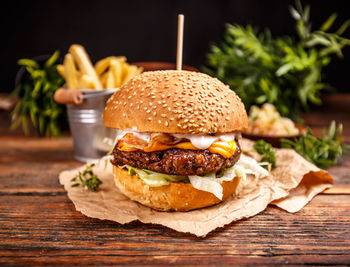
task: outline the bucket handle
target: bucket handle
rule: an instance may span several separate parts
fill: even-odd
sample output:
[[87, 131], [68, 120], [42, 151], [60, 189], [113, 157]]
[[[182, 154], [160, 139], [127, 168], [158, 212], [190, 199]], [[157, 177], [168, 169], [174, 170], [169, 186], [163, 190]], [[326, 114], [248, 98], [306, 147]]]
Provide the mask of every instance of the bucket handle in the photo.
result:
[[77, 104], [75, 105], [82, 104], [83, 102], [83, 97], [82, 99], [83, 93], [79, 90], [68, 90], [63, 88], [59, 88], [55, 93], [54, 95], [54, 99], [57, 103], [62, 104]]
[[64, 88], [60, 88], [55, 92], [54, 97], [55, 101], [60, 104], [74, 104], [78, 105], [83, 103], [84, 99], [87, 99], [96, 97], [100, 97], [106, 95], [110, 95], [114, 93], [117, 89], [109, 89], [101, 91], [102, 90], [96, 90], [96, 92], [89, 90], [89, 93], [86, 93], [85, 90], [69, 90]]

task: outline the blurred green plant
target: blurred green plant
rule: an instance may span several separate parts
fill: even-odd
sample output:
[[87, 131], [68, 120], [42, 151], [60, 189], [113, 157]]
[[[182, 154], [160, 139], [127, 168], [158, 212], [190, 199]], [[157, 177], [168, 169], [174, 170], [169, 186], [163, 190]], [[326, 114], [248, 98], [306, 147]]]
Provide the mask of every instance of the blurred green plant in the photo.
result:
[[245, 27], [238, 25], [228, 24], [222, 45], [211, 45], [211, 51], [207, 56], [207, 67], [202, 68], [204, 72], [216, 77], [231, 87], [241, 98], [248, 110], [253, 105], [260, 105], [267, 102], [275, 105], [280, 113], [295, 120], [305, 111], [309, 108], [310, 104], [321, 104], [320, 91], [328, 87], [321, 79], [322, 68], [330, 63], [332, 53], [342, 57], [342, 48], [350, 44], [350, 40], [341, 36], [350, 24], [350, 20], [345, 21], [335, 33], [328, 32], [338, 15], [333, 14], [326, 20], [319, 30], [311, 31], [311, 24], [309, 20], [310, 6], [303, 8], [300, 1], [296, 1], [296, 7], [290, 6], [290, 13], [296, 21], [296, 27], [299, 39], [295, 40], [289, 36], [273, 38], [269, 30], [259, 33], [249, 25]]
[[271, 144], [268, 143], [261, 139], [255, 142], [253, 147], [255, 151], [261, 155], [262, 155], [261, 162], [265, 162], [269, 163], [269, 167], [268, 165], [267, 168], [269, 171], [274, 168], [276, 167], [276, 162], [275, 153]]
[[350, 150], [350, 146], [342, 143], [342, 135], [343, 127], [340, 123], [337, 128], [335, 121], [332, 121], [330, 125], [328, 130], [328, 134], [326, 136], [326, 129], [323, 129], [322, 134], [320, 138], [315, 137], [309, 127], [307, 133], [302, 135], [294, 140], [282, 139], [280, 140], [282, 148], [292, 148], [298, 153], [306, 159], [321, 168], [327, 168], [331, 165], [334, 165], [340, 163], [342, 159], [342, 155], [345, 151], [347, 154]]
[[22, 77], [20, 82], [11, 95], [19, 97], [19, 101], [12, 112], [11, 115], [12, 122], [11, 129], [15, 129], [21, 125], [25, 134], [29, 134], [29, 119], [32, 123], [37, 136], [44, 136], [51, 137], [60, 136], [64, 127], [67, 125], [67, 119], [64, 106], [57, 104], [54, 100], [54, 94], [56, 90], [64, 84], [63, 78], [58, 74], [56, 69], [59, 56], [59, 52], [55, 51], [51, 57], [42, 63], [29, 59], [19, 59], [18, 64], [25, 67], [26, 71]]

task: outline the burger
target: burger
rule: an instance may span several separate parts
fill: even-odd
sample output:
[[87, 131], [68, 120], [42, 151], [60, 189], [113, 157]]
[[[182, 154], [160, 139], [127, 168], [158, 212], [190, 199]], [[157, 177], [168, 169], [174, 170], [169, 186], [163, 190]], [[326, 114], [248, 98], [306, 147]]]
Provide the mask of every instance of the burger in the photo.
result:
[[197, 72], [168, 70], [170, 71], [152, 71], [143, 73], [124, 84], [107, 102], [103, 116], [103, 125], [116, 129], [116, 136], [111, 161], [113, 169], [115, 183], [121, 192], [131, 199], [154, 209], [164, 211], [186, 211], [210, 206], [225, 200], [234, 193], [240, 180], [244, 175], [244, 164], [237, 165], [242, 156], [239, 142], [240, 132], [248, 127], [248, 119], [244, 106], [240, 99], [229, 87], [218, 80], [202, 73]]

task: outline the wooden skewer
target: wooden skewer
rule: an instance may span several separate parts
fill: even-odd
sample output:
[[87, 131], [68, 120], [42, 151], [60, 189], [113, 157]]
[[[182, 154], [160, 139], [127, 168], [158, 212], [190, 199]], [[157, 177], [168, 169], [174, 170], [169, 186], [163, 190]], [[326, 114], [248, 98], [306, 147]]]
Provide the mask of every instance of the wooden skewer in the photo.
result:
[[184, 16], [183, 14], [179, 14], [178, 17], [178, 26], [177, 45], [177, 53], [176, 66], [176, 70], [182, 70], [182, 65], [183, 47], [183, 39], [184, 21]]

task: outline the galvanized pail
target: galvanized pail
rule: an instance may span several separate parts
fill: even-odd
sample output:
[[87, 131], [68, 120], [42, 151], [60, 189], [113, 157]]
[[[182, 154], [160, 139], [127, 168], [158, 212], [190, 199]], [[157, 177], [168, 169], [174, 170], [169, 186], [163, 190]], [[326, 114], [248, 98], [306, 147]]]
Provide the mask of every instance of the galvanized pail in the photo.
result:
[[107, 99], [115, 92], [115, 88], [102, 91], [88, 90], [81, 90], [83, 94], [81, 97], [84, 101], [80, 104], [67, 104], [67, 108], [70, 128], [74, 144], [74, 155], [75, 159], [84, 162], [100, 158], [106, 154], [110, 148], [104, 141], [105, 138], [110, 138], [114, 140], [115, 130], [105, 127], [102, 122], [102, 117]]

